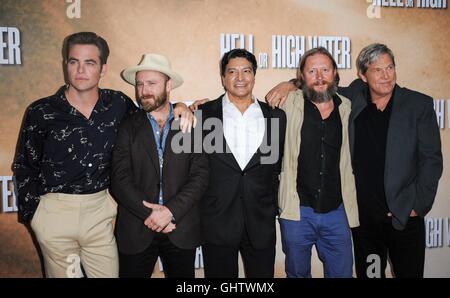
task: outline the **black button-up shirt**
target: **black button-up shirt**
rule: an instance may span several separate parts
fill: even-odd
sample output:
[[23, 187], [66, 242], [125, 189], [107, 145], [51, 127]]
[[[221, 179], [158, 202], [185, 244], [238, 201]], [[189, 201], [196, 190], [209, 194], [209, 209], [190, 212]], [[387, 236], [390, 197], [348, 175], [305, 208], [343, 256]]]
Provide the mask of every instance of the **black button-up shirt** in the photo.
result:
[[384, 184], [385, 157], [387, 137], [388, 130], [393, 101], [393, 94], [383, 112], [378, 110], [375, 104], [372, 103], [368, 89], [366, 95], [367, 101], [367, 105], [355, 119], [354, 167], [359, 211], [360, 215], [360, 221], [388, 221], [387, 214], [389, 210], [387, 205]]
[[334, 105], [334, 109], [328, 118], [322, 119], [320, 112], [314, 104], [310, 100], [305, 100], [304, 109], [304, 118], [301, 130], [301, 136], [300, 151], [298, 159], [297, 188], [298, 193], [301, 199], [301, 205], [311, 207], [318, 213], [324, 213], [329, 212], [338, 208], [342, 201], [341, 183], [340, 176], [340, 155], [342, 143], [342, 125], [338, 107], [342, 102], [337, 95], [333, 97]]
[[25, 119], [20, 134], [14, 166], [14, 171], [18, 195], [19, 219], [25, 222], [31, 220], [39, 201], [39, 196], [48, 193], [88, 194], [109, 188], [109, 175], [111, 154], [120, 121], [126, 114], [131, 113], [137, 109], [132, 100], [121, 92], [107, 89], [99, 89], [99, 98], [88, 120], [67, 101], [65, 94], [66, 87], [61, 87], [56, 94], [39, 100], [30, 105], [26, 112]]

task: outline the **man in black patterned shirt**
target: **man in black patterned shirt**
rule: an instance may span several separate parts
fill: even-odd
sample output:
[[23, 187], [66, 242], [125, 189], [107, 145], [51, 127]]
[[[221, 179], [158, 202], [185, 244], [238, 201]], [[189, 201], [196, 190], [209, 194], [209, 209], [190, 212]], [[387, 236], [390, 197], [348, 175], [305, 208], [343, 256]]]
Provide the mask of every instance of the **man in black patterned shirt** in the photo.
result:
[[74, 277], [81, 276], [80, 261], [88, 277], [118, 277], [118, 259], [116, 242], [113, 232], [113, 223], [116, 213], [116, 204], [108, 193], [111, 151], [114, 145], [118, 125], [123, 117], [137, 109], [133, 101], [120, 91], [99, 88], [99, 80], [106, 74], [109, 51], [107, 43], [103, 38], [91, 32], [80, 32], [68, 36], [64, 41], [63, 56], [67, 85], [63, 86], [53, 95], [33, 102], [27, 109], [24, 122], [20, 135], [14, 166], [18, 196], [19, 222], [30, 223], [42, 250], [47, 277]]

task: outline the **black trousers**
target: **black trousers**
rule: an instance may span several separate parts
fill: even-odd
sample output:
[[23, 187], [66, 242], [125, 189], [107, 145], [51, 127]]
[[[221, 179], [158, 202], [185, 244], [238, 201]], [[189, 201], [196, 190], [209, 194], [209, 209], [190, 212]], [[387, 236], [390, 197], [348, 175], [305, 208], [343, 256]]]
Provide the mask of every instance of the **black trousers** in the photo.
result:
[[377, 277], [375, 273], [377, 268], [373, 255], [379, 258], [380, 264], [379, 273], [379, 277], [384, 278], [388, 257], [390, 261], [393, 275], [398, 278], [422, 278], [423, 276], [425, 257], [425, 230], [424, 219], [418, 216], [416, 217], [410, 217], [405, 229], [400, 231], [393, 228], [390, 220], [382, 222], [363, 223], [358, 227], [352, 229], [354, 249], [356, 273], [358, 278]]
[[119, 252], [119, 277], [130, 278], [147, 278], [151, 277], [154, 268], [158, 257], [160, 255], [165, 277], [170, 278], [195, 278], [195, 270], [194, 266], [196, 249], [181, 249], [172, 244], [166, 234], [158, 233], [155, 237], [150, 246], [142, 252], [134, 255], [129, 255]]
[[238, 253], [241, 253], [246, 278], [274, 278], [275, 250], [275, 238], [273, 244], [266, 248], [262, 249], [257, 249], [253, 248], [249, 240], [246, 232], [245, 231], [238, 247], [232, 247], [209, 244], [202, 245], [202, 249], [204, 264], [204, 270], [205, 278], [239, 278], [238, 261]]

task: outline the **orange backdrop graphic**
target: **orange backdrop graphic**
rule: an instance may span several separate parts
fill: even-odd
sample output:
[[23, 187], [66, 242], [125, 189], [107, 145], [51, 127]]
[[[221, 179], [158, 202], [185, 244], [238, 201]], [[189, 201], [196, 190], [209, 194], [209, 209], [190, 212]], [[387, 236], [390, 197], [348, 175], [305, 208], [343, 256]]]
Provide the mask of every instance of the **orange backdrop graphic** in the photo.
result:
[[[17, 28], [20, 33], [20, 52], [21, 64], [0, 64], [0, 176], [12, 176], [11, 166], [24, 109], [34, 100], [54, 93], [63, 83], [61, 48], [64, 36], [77, 31], [93, 31], [107, 39], [111, 50], [108, 73], [101, 83], [101, 87], [121, 90], [134, 99], [134, 89], [120, 78], [121, 70], [138, 62], [143, 53], [151, 52], [163, 54], [170, 58], [173, 68], [184, 77], [185, 83], [170, 95], [173, 101], [189, 101], [201, 98], [216, 98], [222, 91], [219, 73], [220, 33], [253, 35], [254, 54], [268, 53], [269, 67], [257, 71], [254, 93], [260, 100], [276, 83], [295, 77], [295, 69], [272, 68], [272, 35], [317, 36], [337, 36], [351, 38], [351, 68], [340, 70], [342, 86], [348, 84], [356, 77], [355, 60], [361, 48], [374, 41], [388, 44], [396, 56], [398, 84], [428, 94], [436, 99], [450, 99], [450, 18], [448, 9], [418, 8], [416, 0], [413, 7], [390, 7], [374, 8], [366, 0], [319, 0], [315, 1], [301, 0], [136, 0], [132, 1], [110, 0], [2, 0], [0, 8], [0, 28], [4, 29], [0, 46], [3, 58], [7, 57], [11, 41], [5, 28]], [[39, 277], [42, 273], [37, 253], [29, 233], [17, 220], [16, 213], [0, 213], [0, 277]], [[444, 169], [434, 207], [428, 217], [445, 219], [450, 217], [450, 174], [447, 167], [450, 156], [450, 121], [445, 117], [445, 126], [441, 131], [444, 160]], [[427, 248], [425, 277], [450, 277], [450, 248], [448, 244], [448, 230], [443, 229], [443, 247]], [[278, 239], [276, 277], [284, 277], [284, 256]], [[321, 265], [316, 256], [313, 261], [313, 276], [322, 277]], [[3, 188], [12, 189], [10, 183]], [[446, 107], [444, 117], [449, 115]]]

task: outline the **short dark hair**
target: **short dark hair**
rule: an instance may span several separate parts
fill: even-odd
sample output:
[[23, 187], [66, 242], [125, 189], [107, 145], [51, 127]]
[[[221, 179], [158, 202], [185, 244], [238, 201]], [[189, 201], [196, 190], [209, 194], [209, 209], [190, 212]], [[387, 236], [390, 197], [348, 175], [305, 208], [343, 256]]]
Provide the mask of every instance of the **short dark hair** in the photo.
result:
[[105, 39], [93, 32], [78, 32], [68, 36], [64, 39], [63, 48], [63, 58], [66, 63], [69, 58], [69, 53], [72, 46], [79, 44], [88, 45], [92, 45], [96, 46], [99, 50], [100, 54], [100, 60], [102, 65], [107, 63], [107, 61], [109, 54], [109, 48], [107, 43]]
[[335, 79], [336, 85], [338, 85], [340, 80], [340, 77], [338, 72], [337, 65], [333, 57], [327, 49], [323, 47], [318, 47], [309, 50], [305, 52], [301, 59], [301, 60], [297, 69], [297, 79], [295, 83], [298, 88], [302, 88], [302, 86], [304, 82], [302, 75], [306, 62], [309, 57], [317, 54], [321, 54], [326, 56], [331, 60], [333, 67], [336, 71]]
[[221, 60], [220, 65], [221, 76], [224, 76], [225, 74], [226, 67], [231, 59], [236, 58], [244, 58], [249, 61], [252, 65], [253, 73], [256, 74], [257, 64], [257, 62], [255, 56], [250, 52], [244, 49], [238, 48], [239, 49], [234, 49], [224, 54]]

